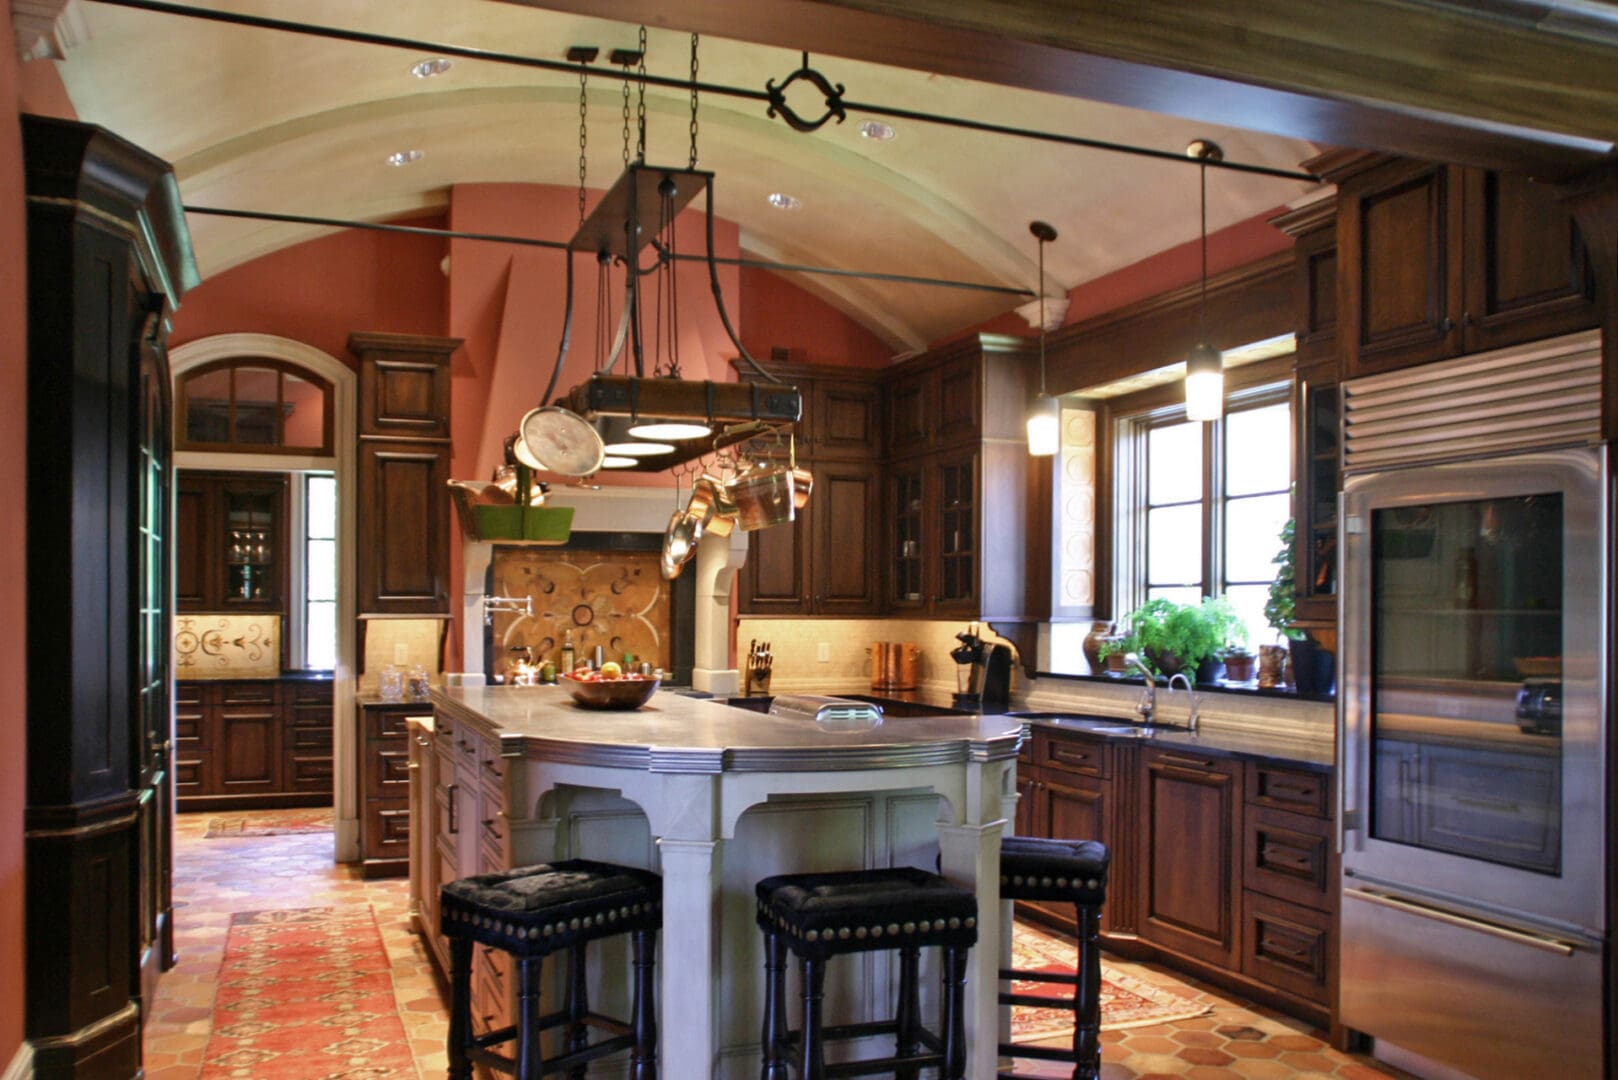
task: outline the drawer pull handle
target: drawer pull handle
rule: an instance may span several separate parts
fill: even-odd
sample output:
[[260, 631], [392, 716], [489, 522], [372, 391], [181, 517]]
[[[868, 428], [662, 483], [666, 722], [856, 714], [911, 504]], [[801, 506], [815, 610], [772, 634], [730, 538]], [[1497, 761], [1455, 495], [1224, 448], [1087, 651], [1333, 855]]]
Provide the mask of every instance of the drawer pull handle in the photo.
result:
[[1543, 951], [1571, 958], [1578, 950], [1573, 944], [1556, 939], [1456, 914], [1418, 902], [1363, 888], [1346, 888], [1342, 895], [1346, 898], [1367, 902], [1449, 925], [1486, 934]]
[[424, 748], [430, 745], [430, 740], [422, 736], [416, 736], [416, 744]]
[[503, 777], [503, 771], [495, 767], [494, 763], [492, 759], [485, 759], [480, 762], [482, 768], [498, 778]]
[[482, 823], [484, 830], [496, 840], [503, 839], [503, 835], [494, 827], [495, 819], [485, 819]]
[[1269, 786], [1270, 795], [1282, 794], [1298, 796], [1304, 798], [1314, 798], [1318, 792], [1318, 788], [1312, 785], [1271, 782]]
[[454, 835], [458, 833], [457, 811], [457, 802], [458, 784], [452, 784], [446, 789], [449, 798], [447, 803], [448, 817], [447, 830], [449, 834]]
[[1291, 947], [1267, 941], [1261, 944], [1260, 955], [1279, 955], [1296, 961], [1300, 961], [1309, 957], [1310, 950], [1297, 947]]
[[1162, 754], [1159, 759], [1165, 763], [1185, 765], [1211, 769], [1215, 764], [1212, 760], [1186, 757], [1170, 754]]
[[1265, 863], [1270, 864], [1287, 864], [1299, 868], [1306, 868], [1312, 864], [1312, 860], [1307, 856], [1289, 849], [1267, 847], [1262, 850], [1262, 856]]

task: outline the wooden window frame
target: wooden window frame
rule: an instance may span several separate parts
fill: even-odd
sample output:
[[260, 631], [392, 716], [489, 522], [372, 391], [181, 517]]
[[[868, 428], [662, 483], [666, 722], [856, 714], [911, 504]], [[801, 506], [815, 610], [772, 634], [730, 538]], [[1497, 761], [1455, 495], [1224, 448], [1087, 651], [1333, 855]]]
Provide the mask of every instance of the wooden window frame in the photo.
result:
[[[181, 451], [221, 452], [276, 455], [299, 454], [329, 458], [334, 452], [334, 388], [331, 382], [314, 372], [295, 363], [270, 357], [240, 356], [215, 361], [187, 370], [177, 382], [175, 393], [175, 450]], [[284, 403], [284, 385], [286, 377], [290, 375], [309, 383], [319, 390], [323, 402], [320, 445], [316, 446], [290, 446], [280, 441], [272, 443], [242, 443], [230, 441], [202, 441], [189, 439], [190, 386], [195, 379], [225, 370], [230, 371], [230, 391], [228, 401], [230, 431], [235, 432], [236, 394], [235, 370], [244, 368], [275, 370], [278, 374], [276, 407], [278, 439], [284, 439], [285, 422], [281, 407]]]

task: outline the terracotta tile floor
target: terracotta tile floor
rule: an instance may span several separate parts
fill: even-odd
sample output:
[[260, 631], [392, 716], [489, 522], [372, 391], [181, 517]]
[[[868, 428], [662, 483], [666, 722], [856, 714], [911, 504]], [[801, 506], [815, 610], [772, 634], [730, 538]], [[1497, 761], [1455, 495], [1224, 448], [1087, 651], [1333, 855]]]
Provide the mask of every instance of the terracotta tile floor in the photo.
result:
[[[444, 1076], [447, 1015], [428, 955], [407, 924], [407, 886], [403, 879], [363, 880], [356, 867], [334, 864], [330, 833], [204, 839], [211, 813], [181, 814], [177, 821], [174, 858], [178, 965], [162, 977], [144, 1037], [147, 1080], [198, 1080], [208, 1040], [218, 969], [232, 912], [342, 904], [371, 904], [392, 962], [395, 994], [421, 1080]], [[1109, 961], [1130, 974], [1213, 1006], [1213, 1013], [1195, 1019], [1103, 1033], [1103, 1080], [1151, 1080], [1183, 1076], [1197, 1080], [1312, 1080], [1323, 1077], [1363, 1080], [1407, 1075], [1364, 1058], [1333, 1052], [1308, 1025], [1151, 966], [1113, 960]], [[1072, 1075], [1055, 1063], [1022, 1062], [1029, 1075], [1055, 1077]], [[268, 821], [305, 815], [306, 811], [265, 811], [254, 818]]]

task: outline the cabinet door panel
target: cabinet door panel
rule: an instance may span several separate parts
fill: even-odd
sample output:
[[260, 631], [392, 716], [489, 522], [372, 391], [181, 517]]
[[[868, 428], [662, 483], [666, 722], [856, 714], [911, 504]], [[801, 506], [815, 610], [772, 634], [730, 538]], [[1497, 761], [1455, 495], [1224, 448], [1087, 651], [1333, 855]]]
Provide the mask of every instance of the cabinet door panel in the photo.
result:
[[915, 452], [926, 448], [930, 439], [934, 418], [929, 416], [930, 387], [924, 372], [895, 381], [888, 389], [887, 428], [889, 452], [896, 455]]
[[940, 615], [975, 615], [978, 604], [980, 583], [979, 517], [980, 495], [978, 488], [977, 459], [975, 454], [958, 455], [937, 461], [932, 467], [932, 519], [936, 524], [936, 531], [924, 538], [933, 544], [933, 612]]
[[448, 446], [368, 442], [361, 446], [360, 483], [359, 548], [362, 552], [358, 602], [362, 613], [401, 614], [448, 613], [448, 512], [445, 492], [448, 475]]
[[812, 554], [811, 575], [815, 610], [824, 614], [874, 614], [879, 603], [880, 557], [868, 547], [867, 538], [877, 534], [879, 474], [873, 466], [817, 462], [814, 469], [816, 477], [813, 493], [813, 525], [816, 544]]
[[809, 536], [811, 506], [804, 509], [793, 523], [757, 530], [749, 538], [749, 555], [742, 574], [742, 591], [738, 603], [739, 612], [749, 614], [795, 615], [808, 613], [808, 595], [805, 575], [807, 556], [805, 549]]
[[214, 755], [215, 774], [211, 785], [213, 793], [224, 795], [268, 793], [281, 790], [280, 745], [280, 715], [273, 709], [256, 710], [244, 707], [222, 710], [219, 718], [217, 751]]
[[1519, 175], [1467, 170], [1466, 312], [1464, 334], [1467, 351], [1482, 351], [1593, 327], [1599, 323], [1589, 258], [1571, 212], [1550, 187]]
[[1144, 787], [1148, 856], [1141, 861], [1141, 893], [1144, 904], [1142, 933], [1147, 939], [1187, 955], [1229, 967], [1237, 965], [1239, 925], [1235, 908], [1240, 841], [1237, 820], [1239, 762], [1199, 759], [1164, 751], [1148, 752]]
[[[932, 418], [932, 436], [935, 444], [948, 444], [973, 439], [981, 432], [980, 359], [976, 356], [966, 356], [941, 366], [934, 374], [937, 390], [937, 415]], [[1020, 404], [1017, 411], [1024, 411]]]
[[886, 483], [888, 554], [886, 591], [889, 605], [894, 610], [920, 610], [927, 604], [927, 582], [924, 570], [923, 549], [934, 541], [925, 535], [924, 467], [917, 462], [891, 465]]
[[880, 457], [882, 424], [880, 387], [873, 383], [826, 380], [814, 383], [812, 400], [813, 418], [813, 454], [818, 459], [829, 457], [854, 458], [868, 462]]
[[1255, 892], [1246, 892], [1243, 899], [1244, 920], [1241, 972], [1277, 988], [1323, 1004], [1329, 1002], [1332, 977], [1332, 921], [1330, 916], [1321, 912], [1286, 904]]
[[175, 592], [178, 611], [206, 611], [218, 606], [217, 591], [214, 580], [219, 571], [214, 567], [215, 544], [213, 538], [216, 532], [212, 524], [212, 504], [206, 487], [182, 476], [179, 480], [175, 503], [176, 523]]

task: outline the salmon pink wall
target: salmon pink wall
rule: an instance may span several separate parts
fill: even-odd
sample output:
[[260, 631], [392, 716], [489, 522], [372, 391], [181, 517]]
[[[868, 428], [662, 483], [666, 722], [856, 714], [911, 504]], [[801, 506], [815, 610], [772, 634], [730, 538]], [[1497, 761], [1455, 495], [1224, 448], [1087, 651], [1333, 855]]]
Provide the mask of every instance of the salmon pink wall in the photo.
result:
[[[347, 349], [348, 334], [358, 330], [430, 335], [446, 333], [444, 278], [439, 266], [448, 246], [441, 238], [356, 230], [345, 230], [269, 254], [211, 277], [187, 294], [175, 318], [171, 346], [222, 333], [256, 332], [281, 336], [311, 345], [351, 364], [356, 362]], [[443, 228], [442, 217], [410, 222], [428, 228]]]
[[741, 339], [751, 355], [762, 362], [769, 358], [771, 347], [792, 349], [794, 361], [873, 368], [887, 365], [895, 351], [873, 333], [826, 302], [775, 273], [754, 267], [741, 267]]
[[[26, 244], [24, 186], [20, 138], [18, 72], [9, 4], [0, 6], [0, 180], [0, 505], [8, 509], [0, 518], [0, 658], [0, 741], [9, 751], [0, 755], [0, 985], [8, 989], [0, 995], [0, 1072], [4, 1072], [22, 1044], [24, 1029], [23, 995], [24, 975], [24, 795], [26, 787], [25, 659], [27, 643], [24, 583], [26, 579], [24, 509], [26, 494], [25, 436], [26, 424]], [[30, 67], [51, 65], [36, 61]]]
[[[1062, 325], [1070, 325], [1199, 280], [1201, 265], [1200, 240], [1192, 240], [1069, 290], [1069, 307]], [[1248, 264], [1292, 247], [1292, 239], [1268, 222], [1286, 208], [1278, 207], [1208, 235], [1208, 271], [1211, 276]], [[1028, 322], [1012, 311], [936, 342], [934, 346], [979, 333], [1027, 335], [1032, 332]]]

